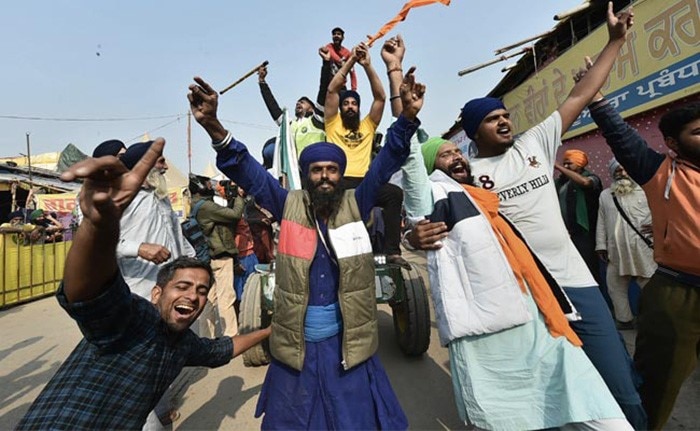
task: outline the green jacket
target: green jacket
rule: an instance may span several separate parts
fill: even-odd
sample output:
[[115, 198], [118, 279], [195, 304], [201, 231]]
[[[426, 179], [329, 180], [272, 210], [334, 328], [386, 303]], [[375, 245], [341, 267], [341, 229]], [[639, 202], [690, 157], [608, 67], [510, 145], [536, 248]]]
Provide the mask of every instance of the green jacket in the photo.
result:
[[199, 195], [194, 195], [192, 199], [192, 205], [201, 200], [205, 200], [198, 213], [196, 218], [201, 227], [204, 234], [207, 238], [210, 251], [211, 258], [234, 257], [238, 255], [238, 251], [236, 247], [235, 234], [237, 224], [242, 217], [245, 204], [243, 199], [238, 197], [234, 200], [232, 208], [224, 207], [215, 203], [212, 197], [203, 197]]
[[[376, 315], [375, 279], [374, 261], [369, 236], [361, 218], [353, 190], [347, 190], [341, 202], [339, 210], [328, 222], [329, 247], [335, 251], [340, 271], [338, 295], [343, 324], [342, 346], [343, 368], [349, 369], [363, 362], [376, 352], [378, 345], [378, 331]], [[284, 208], [277, 254], [276, 285], [274, 296], [275, 312], [272, 319], [272, 333], [270, 339], [271, 354], [278, 360], [297, 370], [302, 370], [305, 353], [304, 326], [309, 297], [309, 273], [318, 243], [318, 233], [310, 205], [308, 193], [304, 191], [291, 191], [287, 197]]]

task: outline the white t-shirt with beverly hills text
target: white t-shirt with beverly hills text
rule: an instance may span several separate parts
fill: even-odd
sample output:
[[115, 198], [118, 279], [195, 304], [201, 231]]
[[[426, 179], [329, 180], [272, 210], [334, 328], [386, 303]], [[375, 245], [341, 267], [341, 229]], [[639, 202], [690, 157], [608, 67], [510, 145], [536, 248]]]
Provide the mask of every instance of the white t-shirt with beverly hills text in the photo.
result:
[[484, 158], [471, 158], [470, 163], [472, 174], [478, 186], [498, 194], [500, 202], [500, 210], [517, 228], [521, 232], [529, 246], [561, 287], [588, 287], [598, 285], [571, 240], [562, 218], [553, 173], [557, 150], [561, 145], [561, 116], [556, 111], [543, 121], [516, 138], [513, 146], [502, 155]]

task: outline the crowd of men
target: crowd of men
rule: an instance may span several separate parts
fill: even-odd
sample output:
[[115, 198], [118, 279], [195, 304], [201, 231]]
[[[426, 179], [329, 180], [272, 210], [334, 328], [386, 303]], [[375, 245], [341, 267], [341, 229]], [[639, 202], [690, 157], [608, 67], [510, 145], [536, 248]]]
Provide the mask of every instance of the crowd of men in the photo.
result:
[[[332, 29], [333, 43], [319, 48], [322, 64], [317, 102], [300, 96], [290, 128], [298, 154], [303, 190], [286, 190], [217, 119], [218, 94], [203, 78], [195, 77], [187, 95], [194, 118], [209, 135], [219, 168], [237, 188], [233, 194], [223, 190], [223, 206], [215, 203], [216, 188], [208, 178], [191, 177], [192, 207], [210, 246], [206, 262], [194, 258], [196, 251], [186, 240], [163, 192], [164, 139], [112, 149], [71, 167], [62, 178], [85, 180], [79, 199], [83, 217], [71, 248], [58, 298], [85, 336], [30, 408], [18, 429], [157, 429], [173, 420], [169, 387], [186, 366], [218, 367], [267, 338], [271, 359], [255, 411], [265, 429], [406, 429], [410, 426], [376, 351], [379, 345], [373, 249], [366, 226], [374, 207], [383, 207], [387, 263], [406, 266], [400, 247], [402, 206], [412, 227], [406, 236], [408, 246], [427, 251], [431, 295], [441, 344], [448, 349], [457, 414], [475, 429], [512, 430], [536, 429], [637, 430], [663, 428], [683, 382], [695, 368], [700, 340], [700, 266], [696, 257], [700, 249], [700, 105], [690, 105], [665, 113], [659, 126], [671, 154], [656, 153], [599, 93], [634, 22], [631, 9], [614, 14], [610, 2], [607, 13], [608, 42], [556, 111], [535, 127], [515, 137], [507, 107], [497, 98], [470, 99], [462, 108], [461, 125], [472, 144], [469, 160], [453, 142], [437, 137], [419, 140], [418, 133], [426, 85], [416, 81], [415, 68], [403, 69], [406, 45], [400, 35], [387, 40], [379, 50], [389, 81], [389, 99], [394, 119], [379, 150], [374, 141], [388, 97], [364, 42], [349, 50], [342, 47], [344, 30]], [[255, 236], [246, 221], [245, 206], [265, 213], [280, 225], [275, 258], [274, 312], [270, 327], [238, 335], [236, 303], [246, 291], [234, 282], [255, 264]], [[601, 179], [587, 169], [587, 155], [582, 150], [566, 150], [561, 165], [556, 159], [562, 136], [587, 106], [615, 156], [609, 163], [612, 186], [601, 192]], [[283, 117], [266, 81], [267, 70], [260, 68], [258, 78], [264, 102], [278, 125]], [[363, 68], [373, 97], [363, 118], [354, 68]], [[209, 302], [218, 311], [219, 333], [212, 316], [204, 339], [192, 327]], [[632, 314], [626, 291], [633, 277], [643, 289], [637, 318]], [[617, 330], [637, 326], [638, 333], [633, 363]], [[600, 262], [606, 262], [612, 314], [600, 288]], [[401, 187], [389, 181], [401, 171]], [[516, 186], [525, 193], [507, 193]]]

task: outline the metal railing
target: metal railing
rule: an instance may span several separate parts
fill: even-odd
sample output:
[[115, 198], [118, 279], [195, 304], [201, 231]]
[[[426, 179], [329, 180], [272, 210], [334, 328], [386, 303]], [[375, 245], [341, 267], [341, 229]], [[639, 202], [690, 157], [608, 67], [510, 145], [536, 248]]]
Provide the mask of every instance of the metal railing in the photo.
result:
[[0, 232], [0, 308], [18, 304], [54, 294], [58, 288], [63, 277], [65, 258], [73, 241], [39, 244], [33, 244], [25, 238], [30, 234], [19, 229]]

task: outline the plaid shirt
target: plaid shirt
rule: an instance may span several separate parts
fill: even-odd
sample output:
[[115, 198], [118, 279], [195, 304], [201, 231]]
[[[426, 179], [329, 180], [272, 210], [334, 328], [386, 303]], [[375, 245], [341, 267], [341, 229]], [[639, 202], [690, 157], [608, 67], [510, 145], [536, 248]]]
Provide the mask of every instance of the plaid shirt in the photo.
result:
[[233, 344], [229, 337], [213, 340], [198, 337], [189, 329], [175, 340], [168, 336], [167, 328], [156, 309], [149, 301], [132, 294], [119, 274], [106, 291], [94, 300], [69, 304], [61, 287], [57, 294], [59, 303], [78, 324], [84, 337], [38, 397], [18, 425], [16, 429], [141, 429], [149, 413], [184, 366], [218, 367], [232, 360]]

